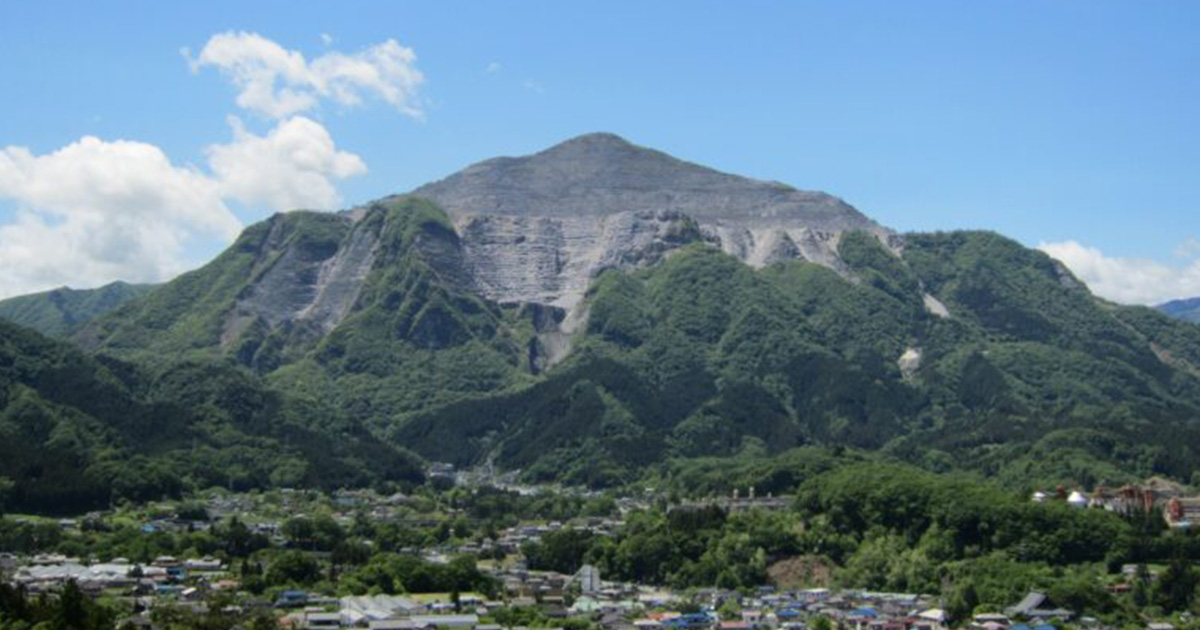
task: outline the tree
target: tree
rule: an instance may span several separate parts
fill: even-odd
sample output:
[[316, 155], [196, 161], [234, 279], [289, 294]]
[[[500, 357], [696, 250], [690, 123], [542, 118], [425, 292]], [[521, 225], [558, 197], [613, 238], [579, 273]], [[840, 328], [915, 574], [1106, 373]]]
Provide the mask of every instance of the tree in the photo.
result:
[[542, 537], [540, 542], [535, 542], [525, 545], [522, 550], [531, 569], [550, 570], [568, 574], [576, 573], [583, 564], [585, 556], [594, 544], [595, 535], [585, 530], [564, 529], [560, 531], [548, 533]]
[[1200, 583], [1200, 576], [1182, 553], [1178, 553], [1154, 585], [1152, 602], [1169, 612], [1186, 610], [1190, 604], [1197, 588]]
[[279, 585], [296, 584], [307, 585], [317, 582], [321, 577], [320, 566], [317, 561], [302, 552], [293, 550], [284, 552], [277, 557], [270, 564], [266, 574], [267, 582], [273, 585]]
[[315, 530], [315, 546], [318, 550], [325, 551], [330, 551], [345, 538], [345, 531], [337, 521], [327, 514], [319, 514], [313, 521], [313, 526]]
[[0, 477], [0, 516], [3, 516], [8, 500], [12, 493], [14, 486], [14, 484], [12, 480], [6, 477]]
[[365, 564], [370, 560], [371, 554], [371, 548], [360, 541], [342, 541], [334, 547], [331, 556], [331, 563], [338, 566], [345, 565], [361, 565]]
[[226, 527], [217, 531], [217, 537], [222, 540], [225, 551], [231, 556], [237, 558], [245, 558], [254, 552], [268, 547], [271, 543], [266, 536], [252, 532], [236, 517], [232, 517]]
[[948, 601], [947, 608], [947, 612], [953, 619], [962, 620], [969, 618], [979, 604], [979, 598], [973, 583], [969, 581], [955, 589]]
[[74, 580], [66, 583], [53, 607], [50, 626], [54, 630], [106, 630], [113, 627], [114, 614], [107, 609], [95, 603], [83, 593]]
[[301, 516], [290, 518], [284, 522], [281, 528], [281, 532], [289, 541], [294, 546], [311, 548], [316, 539], [317, 529], [312, 520], [306, 517]]

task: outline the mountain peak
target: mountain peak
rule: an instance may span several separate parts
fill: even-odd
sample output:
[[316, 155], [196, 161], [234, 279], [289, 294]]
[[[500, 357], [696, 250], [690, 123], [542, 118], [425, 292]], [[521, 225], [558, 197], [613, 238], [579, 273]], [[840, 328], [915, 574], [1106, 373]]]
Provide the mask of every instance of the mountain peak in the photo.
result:
[[726, 173], [635, 144], [615, 134], [600, 132], [574, 137], [532, 155], [489, 159], [411, 192], [415, 195], [433, 200], [455, 217], [491, 214], [565, 218], [607, 216], [620, 213], [671, 211], [686, 214], [703, 224], [752, 228], [807, 228], [822, 232], [839, 232], [850, 229], [884, 230], [877, 224], [840, 199], [819, 191], [803, 191], [780, 183], [762, 181]]
[[597, 148], [637, 148], [634, 144], [619, 135], [609, 132], [592, 132], [579, 135], [561, 142], [546, 151], [578, 147]]

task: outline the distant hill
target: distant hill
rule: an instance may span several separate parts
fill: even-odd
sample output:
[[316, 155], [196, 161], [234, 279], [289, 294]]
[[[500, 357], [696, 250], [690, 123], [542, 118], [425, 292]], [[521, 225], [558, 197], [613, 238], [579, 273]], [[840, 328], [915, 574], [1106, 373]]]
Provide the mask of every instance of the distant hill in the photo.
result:
[[227, 361], [181, 361], [159, 369], [149, 369], [107, 357], [89, 357], [69, 344], [0, 320], [0, 477], [16, 482], [6, 507], [21, 511], [72, 513], [105, 507], [120, 499], [145, 500], [180, 494], [185, 488], [219, 486], [241, 489], [307, 486], [331, 489], [372, 484], [383, 481], [421, 481], [418, 459], [348, 424], [337, 410], [309, 398], [281, 395], [252, 374]]
[[1186, 321], [1196, 323], [1200, 323], [1200, 297], [1196, 298], [1184, 299], [1170, 301], [1155, 307], [1158, 310], [1172, 317]]
[[0, 300], [0, 318], [31, 328], [47, 335], [59, 337], [67, 336], [94, 318], [152, 290], [157, 285], [149, 284], [132, 284], [118, 281], [93, 289], [72, 289], [67, 287]]

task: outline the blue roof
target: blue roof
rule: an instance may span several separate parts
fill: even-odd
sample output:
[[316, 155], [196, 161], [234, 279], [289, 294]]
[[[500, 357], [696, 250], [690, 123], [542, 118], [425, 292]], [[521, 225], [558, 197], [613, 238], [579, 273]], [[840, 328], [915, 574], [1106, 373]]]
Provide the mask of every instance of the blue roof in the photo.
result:
[[662, 621], [662, 625], [666, 627], [681, 628], [692, 627], [702, 625], [708, 625], [712, 623], [712, 618], [706, 614], [702, 613], [690, 613]]
[[874, 608], [865, 607], [863, 608], [856, 609], [848, 613], [852, 616], [874, 617], [878, 615], [877, 614]]

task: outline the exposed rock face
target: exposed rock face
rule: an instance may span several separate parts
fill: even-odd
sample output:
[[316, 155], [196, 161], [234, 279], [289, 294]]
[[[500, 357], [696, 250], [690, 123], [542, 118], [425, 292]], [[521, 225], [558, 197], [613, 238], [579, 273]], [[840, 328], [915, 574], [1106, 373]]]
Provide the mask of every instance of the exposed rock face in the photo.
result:
[[570, 350], [570, 331], [564, 330], [570, 327], [570, 323], [564, 323], [566, 313], [563, 309], [536, 303], [526, 303], [521, 308], [521, 315], [531, 320], [536, 334], [528, 349], [528, 357], [531, 370], [535, 373], [540, 372], [562, 360]]
[[465, 263], [478, 290], [487, 297], [499, 302], [538, 303], [569, 309], [578, 304], [592, 279], [605, 269], [649, 265], [659, 261], [669, 250], [704, 237], [690, 217], [671, 211], [639, 211], [585, 217], [495, 215], [460, 215], [457, 226], [462, 240]]
[[251, 291], [239, 297], [228, 318], [222, 338], [226, 344], [237, 337], [248, 327], [260, 319], [270, 330], [282, 324], [309, 324], [322, 333], [330, 331], [338, 325], [349, 312], [357, 298], [363, 282], [373, 265], [378, 238], [371, 230], [354, 230], [355, 219], [348, 215], [323, 215], [321, 220], [344, 224], [340, 228], [351, 232], [341, 243], [306, 247], [286, 244], [286, 223], [278, 216], [273, 219], [269, 232], [258, 254], [265, 266]]
[[348, 313], [357, 298], [363, 282], [372, 268], [375, 258], [375, 250], [378, 243], [377, 235], [369, 230], [354, 230], [347, 243], [332, 256], [321, 262], [313, 288], [313, 301], [298, 312], [300, 318], [313, 321], [325, 331], [329, 331], [336, 327]]
[[[528, 353], [533, 370], [546, 369], [568, 353], [571, 332], [587, 318], [578, 306], [592, 280], [605, 269], [653, 265], [682, 245], [705, 241], [758, 268], [782, 260], [807, 260], [847, 274], [836, 248], [844, 230], [867, 229], [887, 245], [895, 246], [894, 235], [834, 196], [723, 173], [635, 145], [608, 133], [581, 136], [531, 156], [487, 160], [409, 194], [433, 201], [451, 216], [455, 233], [420, 236], [414, 245], [443, 280], [499, 303], [539, 305], [537, 336]], [[229, 344], [254, 325], [271, 330], [283, 326], [324, 335], [348, 316], [377, 257], [379, 233], [364, 227], [367, 207], [320, 218], [338, 238], [302, 248], [290, 242], [285, 220], [274, 221], [258, 255], [262, 265], [252, 289], [240, 295], [226, 322], [223, 338]], [[446, 326], [432, 314], [418, 322], [433, 344]]]
[[[757, 268], [786, 259], [808, 260], [845, 272], [836, 250], [839, 233], [857, 228], [873, 232], [891, 246], [894, 235], [841, 200], [821, 192], [802, 191], [780, 183], [760, 181], [723, 173], [632, 144], [612, 134], [597, 133], [578, 137], [531, 156], [495, 158], [471, 166], [447, 178], [415, 189], [411, 194], [430, 199], [450, 213], [462, 235], [466, 257], [481, 292], [501, 302], [540, 302], [570, 309], [578, 302], [591, 279], [604, 268], [653, 264], [668, 250], [696, 240], [705, 240]], [[686, 219], [693, 219], [700, 231], [689, 230]]]
[[636, 146], [613, 134], [596, 133], [577, 137], [534, 155], [516, 158], [497, 158], [478, 163], [443, 180], [414, 189], [413, 194], [431, 199], [455, 215], [482, 214], [565, 217], [605, 216], [626, 211], [676, 211], [692, 217], [705, 226], [727, 224], [737, 227], [804, 227], [823, 232], [838, 232], [850, 229], [879, 230], [879, 226], [843, 201], [825, 193], [798, 190], [778, 182], [765, 182], [728, 174], [677, 159], [660, 152]]
[[911, 381], [916, 375], [922, 363], [922, 354], [919, 348], [909, 347], [905, 351], [898, 359], [897, 364], [901, 372], [903, 378], [907, 381]]
[[923, 296], [923, 301], [926, 311], [940, 318], [950, 318], [950, 313], [946, 306], [932, 294], [924, 293]]

